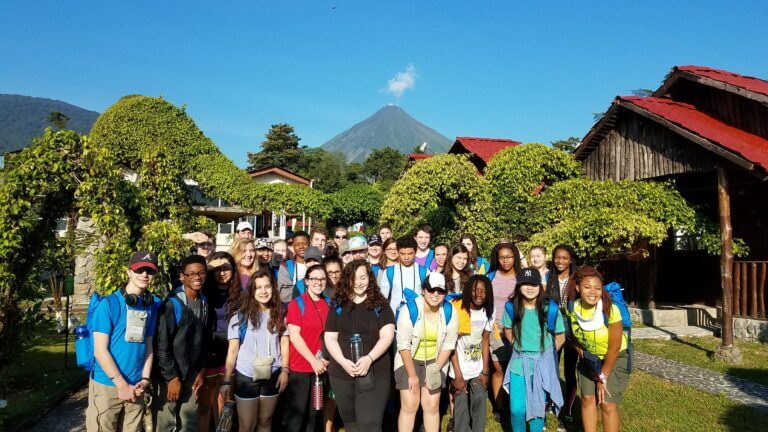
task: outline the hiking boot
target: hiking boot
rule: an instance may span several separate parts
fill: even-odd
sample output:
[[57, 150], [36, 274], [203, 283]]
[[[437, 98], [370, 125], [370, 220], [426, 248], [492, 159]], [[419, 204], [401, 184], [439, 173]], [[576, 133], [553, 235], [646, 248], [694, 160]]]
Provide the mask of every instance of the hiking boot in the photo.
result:
[[559, 424], [557, 428], [557, 432], [566, 432], [572, 430], [573, 430], [573, 420], [572, 416], [566, 415], [561, 415], [559, 418]]

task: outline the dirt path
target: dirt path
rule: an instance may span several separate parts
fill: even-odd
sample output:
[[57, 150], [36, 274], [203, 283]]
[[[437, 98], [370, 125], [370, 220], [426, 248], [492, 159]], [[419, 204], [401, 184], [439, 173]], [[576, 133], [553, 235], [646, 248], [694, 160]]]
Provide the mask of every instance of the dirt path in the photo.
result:
[[87, 406], [88, 387], [86, 385], [72, 395], [51, 411], [36, 425], [29, 430], [33, 432], [80, 432], [86, 430], [85, 421], [85, 413]]

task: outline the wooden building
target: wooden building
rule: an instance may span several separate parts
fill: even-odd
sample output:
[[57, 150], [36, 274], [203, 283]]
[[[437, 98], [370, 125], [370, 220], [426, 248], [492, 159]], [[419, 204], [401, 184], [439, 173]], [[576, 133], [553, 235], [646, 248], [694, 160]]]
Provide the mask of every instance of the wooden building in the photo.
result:
[[[637, 261], [621, 260], [602, 263], [603, 270], [610, 278], [619, 280], [627, 287], [629, 299], [640, 306], [655, 306], [654, 302], [724, 304], [738, 315], [765, 318], [764, 299], [768, 253], [768, 81], [711, 68], [696, 66], [681, 66], [673, 68], [660, 87], [649, 97], [627, 96], [616, 97], [607, 112], [589, 131], [575, 150], [575, 157], [582, 161], [587, 175], [594, 180], [627, 179], [675, 180], [677, 188], [688, 201], [703, 210], [714, 221], [720, 221], [725, 247], [721, 257], [708, 256], [697, 243], [695, 236], [680, 232], [671, 233], [670, 239], [658, 248], [651, 248], [647, 259]], [[743, 239], [750, 248], [749, 255], [732, 262], [728, 255], [730, 226], [734, 237]]]

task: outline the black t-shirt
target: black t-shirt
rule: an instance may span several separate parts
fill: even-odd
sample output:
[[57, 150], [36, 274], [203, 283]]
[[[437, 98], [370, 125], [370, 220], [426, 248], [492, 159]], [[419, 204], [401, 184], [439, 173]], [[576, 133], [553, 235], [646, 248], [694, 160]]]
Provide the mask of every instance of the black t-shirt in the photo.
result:
[[[373, 310], [368, 310], [365, 304], [355, 304], [349, 301], [343, 307], [339, 315], [333, 310], [329, 311], [326, 324], [326, 332], [338, 332], [338, 342], [345, 357], [351, 360], [351, 352], [350, 343], [352, 335], [356, 333], [360, 335], [363, 343], [363, 351], [364, 355], [369, 353], [379, 340], [379, 329], [388, 324], [395, 324], [394, 315], [390, 307], [385, 305], [378, 313]], [[390, 350], [386, 350], [382, 356], [376, 359], [371, 368], [375, 374], [389, 375], [391, 366], [390, 357]], [[354, 379], [331, 357], [328, 373], [336, 378]]]

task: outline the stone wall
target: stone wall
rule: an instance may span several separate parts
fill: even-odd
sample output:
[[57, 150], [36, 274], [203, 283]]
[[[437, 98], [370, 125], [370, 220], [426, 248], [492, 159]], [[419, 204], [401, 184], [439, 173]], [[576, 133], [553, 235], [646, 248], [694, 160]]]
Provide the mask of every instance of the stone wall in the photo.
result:
[[[81, 254], [75, 260], [75, 276], [74, 295], [73, 302], [76, 304], [87, 304], [91, 293], [95, 287], [94, 256], [94, 252], [99, 245], [99, 241], [95, 241]], [[88, 235], [94, 233], [96, 230], [95, 222], [89, 218], [82, 217], [78, 221], [76, 229], [83, 232], [82, 235]]]
[[768, 321], [762, 320], [756, 320], [745, 318], [734, 318], [733, 330], [734, 334], [734, 338], [742, 340], [747, 340], [764, 342], [768, 342]]

